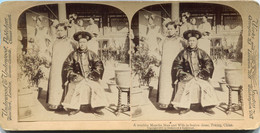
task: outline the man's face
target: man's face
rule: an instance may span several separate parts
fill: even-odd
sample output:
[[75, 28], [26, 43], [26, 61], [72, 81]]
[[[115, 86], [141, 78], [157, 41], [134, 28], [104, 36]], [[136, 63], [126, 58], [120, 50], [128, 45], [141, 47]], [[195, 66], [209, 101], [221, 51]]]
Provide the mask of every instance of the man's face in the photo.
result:
[[57, 29], [57, 37], [62, 38], [60, 37], [65, 37], [67, 35], [67, 31], [63, 28], [65, 27], [59, 26]]
[[192, 49], [197, 47], [198, 41], [196, 37], [190, 37], [188, 41], [190, 49], [191, 47]]
[[86, 50], [88, 47], [87, 48], [88, 40], [84, 38], [81, 38], [79, 41], [79, 48], [82, 50]]
[[174, 26], [175, 25], [168, 25], [167, 28], [167, 32], [169, 36], [173, 36], [176, 32], [176, 30]]

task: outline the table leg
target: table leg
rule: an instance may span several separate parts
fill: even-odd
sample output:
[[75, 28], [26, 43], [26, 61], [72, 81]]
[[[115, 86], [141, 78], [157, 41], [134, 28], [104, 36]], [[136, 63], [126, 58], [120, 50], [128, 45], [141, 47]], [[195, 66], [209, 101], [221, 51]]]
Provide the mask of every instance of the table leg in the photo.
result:
[[229, 97], [228, 106], [226, 112], [227, 116], [228, 115], [231, 113], [232, 107], [232, 90], [230, 86], [228, 84], [227, 86], [229, 90]]
[[127, 93], [127, 103], [128, 111], [130, 111], [130, 89]]
[[121, 112], [121, 93], [122, 93], [121, 89], [118, 88], [118, 103], [116, 113], [117, 117]]
[[239, 98], [239, 104], [241, 108], [242, 114], [243, 115], [244, 115], [243, 106], [243, 89], [241, 85], [239, 88], [238, 94]]

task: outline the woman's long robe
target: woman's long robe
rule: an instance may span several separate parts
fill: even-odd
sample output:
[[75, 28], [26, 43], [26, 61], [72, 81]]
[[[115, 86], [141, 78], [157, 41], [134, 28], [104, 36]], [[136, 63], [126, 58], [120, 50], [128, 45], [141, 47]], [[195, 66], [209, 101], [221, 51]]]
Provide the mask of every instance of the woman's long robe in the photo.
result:
[[166, 107], [170, 104], [173, 93], [172, 79], [171, 74], [172, 64], [174, 60], [177, 55], [183, 48], [182, 43], [185, 43], [180, 39], [182, 38], [166, 38], [162, 46], [162, 58], [161, 62], [162, 62], [160, 69], [159, 84], [158, 93], [158, 100], [159, 104], [166, 105]]
[[50, 73], [49, 81], [48, 94], [47, 103], [51, 105], [57, 106], [60, 105], [63, 96], [64, 90], [64, 82], [65, 78], [62, 72], [63, 66], [64, 63], [69, 54], [76, 48], [75, 44], [72, 43], [71, 39], [67, 38], [63, 38], [65, 39], [57, 39], [53, 45], [52, 59], [52, 63]]

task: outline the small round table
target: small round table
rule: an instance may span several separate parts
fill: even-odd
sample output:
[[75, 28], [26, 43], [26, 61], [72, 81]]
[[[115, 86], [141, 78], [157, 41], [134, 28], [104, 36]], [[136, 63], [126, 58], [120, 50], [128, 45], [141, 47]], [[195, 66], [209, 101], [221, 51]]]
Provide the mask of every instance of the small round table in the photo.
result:
[[[241, 110], [242, 111], [242, 115], [244, 115], [243, 108], [243, 87], [241, 86], [231, 86], [227, 84], [227, 86], [229, 90], [229, 97], [228, 106], [226, 110], [226, 114], [228, 114], [228, 115], [232, 112], [234, 112], [238, 110]], [[232, 94], [231, 96], [232, 91], [238, 91], [238, 104], [232, 103]]]
[[[118, 92], [118, 103], [117, 108], [115, 112], [115, 113], [117, 116], [121, 114], [120, 113], [128, 111], [130, 111], [130, 87], [128, 88], [124, 88], [117, 86]], [[121, 102], [121, 94], [123, 93], [127, 93], [127, 105], [123, 105]]]

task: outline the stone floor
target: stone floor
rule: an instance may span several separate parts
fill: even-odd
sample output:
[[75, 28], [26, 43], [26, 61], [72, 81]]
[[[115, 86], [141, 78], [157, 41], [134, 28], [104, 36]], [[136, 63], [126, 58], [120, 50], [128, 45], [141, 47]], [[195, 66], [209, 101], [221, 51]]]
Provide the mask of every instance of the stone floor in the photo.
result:
[[[213, 109], [215, 113], [214, 115], [211, 115], [201, 112], [195, 107], [189, 112], [187, 114], [179, 115], [177, 111], [173, 109], [171, 110], [161, 110], [159, 107], [157, 102], [156, 101], [157, 90], [153, 89], [152, 93], [150, 98], [147, 98], [146, 103], [141, 106], [139, 106], [142, 110], [142, 114], [137, 117], [132, 119], [135, 120], [192, 120], [200, 120], [209, 119], [207, 120], [217, 119], [221, 120], [221, 119], [225, 120], [226, 119], [231, 119], [236, 120], [243, 119], [242, 115], [242, 111], [240, 111], [234, 112], [229, 115], [225, 115], [227, 114], [223, 110], [227, 107], [225, 106], [221, 107], [219, 106]], [[217, 95], [220, 100], [225, 103], [227, 103], [227, 93], [223, 91], [216, 90]], [[232, 101], [236, 101], [235, 97]]]
[[[231, 119], [236, 120], [243, 119], [242, 112], [241, 110], [234, 112], [229, 115], [226, 115], [225, 111], [224, 111], [227, 106], [217, 106], [217, 107], [213, 109], [215, 113], [214, 115], [210, 115], [202, 112], [196, 109], [192, 110], [186, 114], [180, 115], [179, 116], [178, 111], [174, 110], [161, 110], [159, 107], [158, 103], [156, 102], [157, 94], [157, 86], [158, 80], [153, 78], [152, 83], [151, 83], [154, 89], [152, 91], [150, 95], [150, 98], [146, 98], [146, 104], [139, 106], [142, 110], [142, 114], [135, 118], [132, 119], [135, 120], [192, 120], [203, 120], [205, 119], [210, 120], [215, 119], [222, 120]], [[228, 103], [228, 88], [226, 87], [220, 87], [219, 82], [219, 81], [223, 81], [224, 73], [224, 69], [231, 66], [234, 67], [241, 67], [241, 64], [237, 62], [233, 62], [230, 60], [219, 60], [218, 62], [214, 62], [215, 70], [215, 72], [211, 80], [211, 83], [214, 87], [218, 97], [221, 103]], [[237, 103], [238, 103], [238, 96], [237, 92], [232, 92], [232, 102]]]
[[[46, 121], [73, 120], [129, 120], [130, 118], [130, 113], [129, 111], [121, 114], [118, 116], [115, 115], [116, 106], [118, 102], [118, 91], [116, 87], [111, 87], [109, 88], [107, 82], [108, 84], [113, 77], [114, 79], [115, 73], [115, 69], [118, 65], [118, 63], [113, 61], [109, 61], [105, 62], [105, 71], [103, 77], [102, 84], [105, 90], [110, 106], [104, 109], [103, 108], [104, 116], [97, 116], [90, 112], [84, 113], [86, 112], [80, 112], [74, 115], [70, 116], [67, 115], [69, 114], [65, 111], [48, 111], [46, 102], [47, 90], [47, 82], [42, 85], [43, 86], [44, 86], [40, 96], [38, 100], [35, 100], [34, 104], [31, 108], [32, 112], [32, 116], [25, 118], [19, 120], [22, 121]], [[122, 94], [122, 103], [125, 104], [127, 103], [126, 96], [126, 94]]]
[[32, 109], [32, 116], [27, 118], [21, 119], [19, 120], [22, 121], [48, 121], [73, 120], [117, 120], [129, 120], [130, 118], [130, 112], [127, 112], [118, 116], [116, 116], [114, 112], [115, 112], [117, 103], [117, 97], [113, 93], [107, 92], [107, 94], [109, 98], [108, 100], [110, 101], [111, 105], [103, 110], [104, 114], [104, 116], [97, 116], [90, 112], [80, 112], [74, 115], [69, 116], [66, 111], [48, 111], [46, 107], [47, 107], [46, 100], [45, 95], [46, 97], [46, 93], [47, 92], [43, 91], [41, 96], [39, 100], [36, 101], [34, 106], [30, 109]]
[[[132, 118], [129, 111], [116, 117], [115, 112], [118, 99], [118, 90], [114, 87], [108, 87], [107, 83], [111, 81], [109, 80], [114, 77], [115, 73], [115, 68], [118, 64], [115, 62], [105, 62], [105, 69], [104, 78], [102, 83], [105, 89], [109, 102], [111, 106], [104, 109], [104, 116], [97, 116], [91, 113], [80, 112], [77, 114], [69, 117], [66, 111], [48, 111], [46, 107], [47, 107], [46, 100], [46, 95], [47, 87], [44, 88], [39, 99], [34, 101], [34, 106], [31, 107], [32, 111], [32, 116], [18, 120], [21, 121], [41, 121], [78, 120], [107, 120], [109, 121], [118, 120], [153, 120], [208, 120], [217, 119], [222, 120], [231, 119], [236, 120], [243, 119], [242, 112], [238, 111], [229, 115], [226, 115], [223, 108], [219, 107], [214, 108], [216, 115], [209, 115], [199, 111], [195, 110], [189, 112], [183, 115], [179, 115], [176, 110], [163, 110], [159, 109], [156, 100], [158, 79], [156, 78], [152, 79], [152, 85], [154, 89], [150, 93], [150, 98], [146, 95], [142, 94], [141, 99], [133, 99], [136, 101], [142, 101], [142, 104], [138, 106], [134, 106], [131, 110], [135, 112], [137, 108], [141, 109], [141, 112], [138, 117]], [[218, 82], [221, 81], [224, 76], [224, 68], [230, 66], [235, 66], [235, 65], [239, 66], [242, 65], [236, 62], [227, 61], [219, 61], [215, 63], [215, 72], [211, 82], [215, 89], [219, 99], [222, 102], [227, 103], [228, 97], [228, 92], [227, 88], [221, 88]], [[237, 101], [237, 93], [232, 93], [233, 101]], [[122, 99], [123, 103], [126, 104], [126, 94], [123, 94]], [[131, 103], [132, 105], [136, 105], [136, 103]]]

